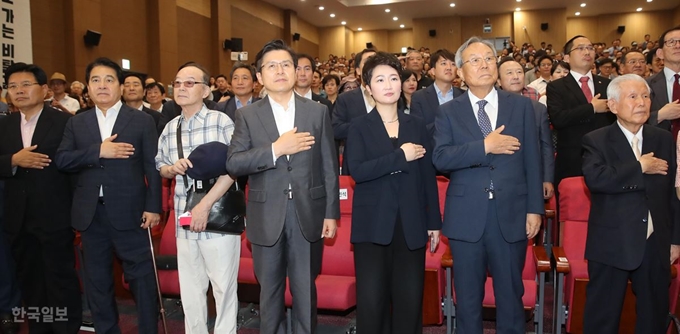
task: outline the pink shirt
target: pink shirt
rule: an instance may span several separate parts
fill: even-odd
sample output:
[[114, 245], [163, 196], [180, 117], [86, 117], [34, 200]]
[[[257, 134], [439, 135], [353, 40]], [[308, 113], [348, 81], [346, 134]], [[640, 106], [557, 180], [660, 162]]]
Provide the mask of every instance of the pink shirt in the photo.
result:
[[22, 111], [21, 114], [21, 131], [23, 146], [25, 148], [31, 146], [32, 138], [34, 134], [37, 122], [42, 113], [42, 109], [28, 121], [25, 115]]

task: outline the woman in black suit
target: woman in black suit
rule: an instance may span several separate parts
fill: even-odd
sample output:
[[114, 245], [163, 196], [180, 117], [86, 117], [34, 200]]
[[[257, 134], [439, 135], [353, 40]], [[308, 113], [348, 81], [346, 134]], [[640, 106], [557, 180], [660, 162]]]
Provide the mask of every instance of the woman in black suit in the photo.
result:
[[363, 69], [362, 78], [377, 104], [370, 113], [352, 120], [347, 137], [347, 156], [350, 172], [356, 183], [353, 205], [351, 241], [354, 245], [354, 254], [357, 283], [357, 329], [359, 334], [422, 333], [422, 303], [425, 263], [425, 248], [429, 237], [433, 240], [431, 250], [435, 249], [439, 241], [439, 231], [441, 223], [435, 172], [430, 153], [430, 139], [422, 119], [404, 113], [398, 106], [401, 91], [400, 64], [396, 57], [383, 51], [367, 59]]

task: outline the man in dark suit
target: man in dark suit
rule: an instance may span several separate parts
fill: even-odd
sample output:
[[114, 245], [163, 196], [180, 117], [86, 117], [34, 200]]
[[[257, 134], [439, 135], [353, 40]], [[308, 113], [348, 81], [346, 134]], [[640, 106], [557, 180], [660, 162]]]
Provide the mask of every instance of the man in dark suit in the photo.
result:
[[[535, 100], [530, 100], [535, 114], [536, 125], [539, 141], [539, 146], [541, 157], [541, 172], [543, 183], [543, 193], [544, 199], [548, 199], [552, 197], [554, 193], [553, 179], [554, 173], [554, 149], [546, 106]], [[524, 72], [520, 64], [510, 57], [506, 57], [501, 60], [498, 65], [499, 78], [498, 81], [500, 88], [506, 91], [520, 95], [525, 87]]]
[[253, 89], [256, 72], [254, 68], [247, 64], [238, 62], [233, 67], [230, 74], [232, 89], [234, 93], [235, 97], [225, 101], [219, 102], [215, 110], [221, 111], [225, 113], [233, 120], [235, 119], [235, 114], [236, 110], [253, 103], [259, 100], [259, 98], [253, 95]]
[[296, 70], [296, 80], [294, 92], [299, 95], [325, 105], [332, 114], [333, 108], [333, 104], [325, 98], [312, 92], [311, 87], [314, 72], [316, 69], [316, 65], [313, 58], [306, 54], [298, 54], [298, 64]]
[[157, 132], [160, 135], [164, 128], [167, 121], [162, 113], [153, 110], [144, 106], [143, 103], [144, 93], [145, 89], [144, 88], [142, 78], [139, 74], [133, 73], [128, 73], [125, 77], [123, 87], [123, 91], [122, 96], [127, 106], [144, 112], [153, 117]]
[[680, 220], [675, 190], [676, 160], [675, 149], [670, 132], [645, 124], [650, 114], [650, 88], [642, 78], [632, 73], [615, 78], [608, 87], [609, 107], [618, 119], [616, 123], [588, 134], [584, 138], [583, 172], [586, 184], [590, 190], [592, 203], [589, 217], [585, 256], [588, 261], [589, 282], [587, 288], [584, 322], [584, 333], [613, 334], [617, 333], [627, 285], [630, 279], [636, 297], [636, 312], [637, 316], [635, 333], [665, 333], [667, 328], [667, 316], [669, 308], [668, 287], [670, 283], [670, 265], [680, 255]]
[[81, 232], [84, 255], [85, 287], [94, 322], [95, 330], [99, 333], [120, 333], [113, 286], [113, 265], [113, 250], [122, 261], [125, 278], [135, 299], [138, 315], [139, 333], [157, 333], [158, 301], [149, 243], [146, 229], [159, 224], [161, 208], [161, 180], [154, 161], [157, 150], [157, 139], [156, 128], [152, 117], [145, 113], [122, 104], [120, 98], [123, 74], [118, 64], [106, 58], [98, 58], [86, 67], [86, 79], [91, 98], [95, 101], [95, 108], [75, 116], [68, 121], [55, 159], [57, 167], [63, 171], [76, 174], [78, 179], [73, 198], [72, 214], [72, 226]]
[[670, 131], [672, 130], [673, 137], [677, 139], [677, 134], [680, 129], [680, 53], [677, 51], [680, 46], [680, 26], [669, 29], [663, 33], [659, 40], [659, 47], [656, 53], [658, 57], [663, 60], [664, 66], [662, 70], [649, 78], [648, 83], [652, 90], [652, 95], [651, 114], [648, 123]]
[[[235, 97], [226, 101], [219, 102], [216, 110], [226, 113], [232, 121], [235, 120], [235, 114], [236, 110], [260, 100], [261, 99], [253, 95], [253, 91], [254, 81], [256, 77], [256, 72], [254, 67], [241, 62], [235, 64], [230, 73], [232, 87]], [[248, 180], [248, 176], [237, 177], [237, 182], [240, 189], [245, 189]]]
[[434, 69], [435, 77], [434, 83], [426, 88], [417, 91], [413, 94], [411, 102], [411, 114], [421, 117], [425, 122], [430, 135], [434, 135], [434, 126], [435, 116], [439, 106], [463, 94], [463, 90], [452, 86], [452, 81], [455, 76], [456, 67], [454, 62], [456, 57], [449, 51], [445, 49], [441, 49], [433, 53], [430, 59], [430, 67]]
[[459, 76], [464, 79], [469, 88], [466, 93], [441, 106], [435, 120], [435, 146], [432, 162], [441, 173], [450, 173], [450, 182], [446, 199], [443, 232], [450, 239], [457, 304], [456, 314], [459, 331], [463, 333], [482, 333], [482, 302], [487, 271], [492, 275], [497, 309], [497, 333], [524, 333], [525, 322], [522, 298], [524, 292], [522, 277], [528, 240], [538, 233], [544, 208], [541, 186], [540, 158], [534, 112], [529, 99], [493, 88], [498, 78], [494, 45], [477, 37], [472, 37], [459, 48], [456, 57]]
[[252, 244], [254, 270], [261, 287], [260, 301], [261, 321], [260, 331], [264, 334], [285, 334], [284, 294], [288, 275], [293, 298], [293, 333], [314, 333], [316, 329], [316, 289], [315, 280], [320, 271], [323, 238], [334, 238], [339, 216], [337, 162], [328, 108], [323, 105], [298, 96], [294, 92], [296, 61], [294, 52], [279, 39], [266, 44], [256, 57], [258, 79], [268, 91], [268, 97], [236, 111], [235, 127], [227, 160], [227, 169], [233, 176], [249, 175], [248, 231], [247, 235]]
[[582, 149], [581, 144], [583, 136], [591, 131], [608, 125], [615, 121], [615, 117], [607, 108], [606, 89], [610, 79], [592, 75], [591, 68], [597, 56], [589, 39], [583, 36], [579, 35], [569, 40], [564, 47], [565, 60], [568, 60], [571, 67], [570, 73], [565, 77], [549, 83], [547, 87], [547, 107], [551, 122], [557, 134], [557, 139], [555, 169], [555, 184], [558, 185], [563, 178], [582, 175], [581, 166]]
[[434, 81], [427, 76], [423, 74], [424, 65], [424, 61], [423, 54], [417, 50], [413, 49], [407, 52], [406, 59], [406, 67], [410, 70], [416, 75], [417, 83], [417, 90], [425, 89], [427, 87], [431, 86]]
[[[15, 274], [15, 264], [10, 250], [9, 243], [3, 228], [0, 227], [0, 333], [9, 334], [15, 334], [19, 333], [19, 325], [13, 321], [12, 309], [21, 307], [21, 298], [18, 285]], [[0, 181], [0, 226], [4, 226], [4, 181]], [[0, 123], [2, 123], [4, 116], [0, 116]]]
[[[343, 141], [346, 139], [350, 123], [352, 119], [370, 112], [375, 106], [375, 102], [365, 87], [365, 84], [361, 83], [360, 89], [356, 89], [339, 95], [334, 106], [332, 117], [333, 132], [336, 140]], [[365, 49], [355, 55], [355, 76], [360, 79], [365, 60], [377, 52], [372, 49]], [[349, 171], [347, 167], [346, 154], [347, 146], [343, 152], [344, 157], [342, 166], [342, 175], [349, 175]]]
[[82, 314], [79, 283], [76, 272], [73, 245], [74, 233], [70, 225], [71, 185], [69, 175], [58, 171], [52, 160], [62, 139], [64, 128], [71, 115], [44, 105], [43, 100], [48, 88], [46, 73], [39, 67], [31, 64], [15, 63], [6, 70], [5, 75], [8, 85], [8, 92], [20, 112], [9, 115], [0, 125], [0, 178], [5, 179], [4, 200], [5, 214], [3, 227], [11, 243], [12, 252], [17, 268], [17, 276], [25, 307], [48, 308], [53, 316], [57, 309], [67, 309], [67, 322], [49, 321], [42, 317], [49, 312], [37, 312], [43, 315], [36, 319], [28, 318], [30, 333], [76, 333], [80, 327]]

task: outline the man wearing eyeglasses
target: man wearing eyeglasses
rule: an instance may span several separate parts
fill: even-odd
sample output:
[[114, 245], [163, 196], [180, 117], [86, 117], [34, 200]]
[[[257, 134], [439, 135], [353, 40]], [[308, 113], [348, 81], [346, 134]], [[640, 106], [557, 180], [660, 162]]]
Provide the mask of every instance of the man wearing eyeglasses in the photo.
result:
[[666, 31], [660, 36], [659, 43], [659, 47], [656, 52], [657, 57], [663, 60], [664, 66], [662, 70], [648, 79], [648, 83], [652, 90], [652, 99], [651, 114], [649, 120], [649, 124], [655, 124], [667, 130], [672, 131], [675, 140], [680, 129], [680, 25]]
[[628, 53], [624, 54], [621, 60], [622, 66], [622, 74], [636, 74], [642, 77], [644, 77], [646, 66], [646, 58], [641, 52], [637, 51], [629, 51]]
[[81, 233], [84, 256], [85, 288], [97, 333], [120, 333], [113, 280], [121, 278], [113, 275], [113, 251], [122, 261], [125, 278], [135, 299], [138, 317], [138, 332], [157, 334], [158, 300], [147, 230], [159, 224], [161, 208], [161, 178], [153, 163], [157, 150], [157, 136], [155, 123], [151, 116], [121, 103], [123, 72], [118, 64], [107, 58], [98, 58], [87, 66], [86, 73], [89, 95], [95, 104], [94, 108], [70, 118], [66, 125], [61, 143], [54, 159], [59, 170], [77, 175], [71, 214], [72, 226]]
[[497, 333], [525, 333], [525, 322], [522, 298], [524, 292], [522, 277], [528, 240], [533, 239], [538, 232], [544, 211], [541, 168], [538, 133], [535, 123], [535, 114], [529, 98], [494, 88], [498, 78], [494, 44], [473, 36], [459, 48], [455, 57], [458, 73], [465, 81], [469, 88], [466, 93], [440, 106], [435, 121], [433, 164], [443, 174], [451, 173], [442, 232], [450, 239], [457, 304], [456, 313], [459, 333], [483, 333], [482, 316], [484, 289], [488, 268], [493, 278], [497, 315]]
[[[71, 224], [71, 179], [69, 174], [59, 171], [53, 161], [65, 127], [72, 114], [60, 111], [43, 102], [48, 87], [46, 74], [41, 68], [33, 64], [15, 63], [5, 70], [9, 96], [20, 112], [5, 116], [0, 123], [0, 179], [5, 180], [4, 199], [4, 219], [0, 238], [6, 237], [10, 243], [13, 260], [0, 259], [8, 265], [16, 264], [16, 274], [25, 312], [30, 307], [49, 308], [51, 313], [65, 308], [67, 321], [48, 322], [44, 317], [26, 319], [30, 333], [46, 333], [73, 334], [78, 332], [82, 317], [79, 282], [74, 268], [75, 262], [73, 247], [74, 234]], [[6, 278], [14, 275], [13, 269], [0, 274], [2, 284], [8, 284], [0, 288], [1, 296], [15, 297], [10, 307], [22, 307], [17, 291], [4, 290], [18, 287]], [[6, 313], [5, 305], [1, 305], [0, 313]], [[0, 246], [4, 248], [6, 240], [1, 240]], [[3, 323], [8, 319], [0, 318]], [[10, 269], [3, 265], [3, 270]]]
[[266, 44], [256, 57], [257, 78], [264, 86], [268, 93], [267, 97], [236, 111], [236, 123], [227, 159], [227, 170], [235, 176], [249, 175], [249, 186], [247, 212], [248, 221], [247, 236], [251, 243], [255, 274], [261, 286], [260, 301], [261, 322], [259, 331], [264, 334], [284, 334], [286, 329], [284, 302], [287, 276], [292, 296], [292, 332], [300, 334], [316, 333], [317, 319], [317, 299], [315, 280], [320, 271], [324, 238], [334, 238], [337, 226], [336, 221], [339, 217], [338, 182], [338, 165], [329, 112], [326, 106], [294, 94], [297, 62], [295, 53], [282, 40], [275, 40]]
[[595, 76], [591, 73], [591, 69], [597, 56], [590, 40], [586, 36], [578, 35], [569, 40], [564, 47], [564, 60], [570, 64], [571, 69], [568, 75], [560, 79], [550, 82], [547, 86], [547, 107], [551, 122], [557, 133], [557, 139], [555, 169], [555, 184], [558, 188], [561, 180], [567, 177], [582, 176], [581, 165], [582, 149], [581, 142], [584, 135], [594, 130], [613, 123], [616, 119], [607, 106], [606, 89], [610, 80], [600, 76]]

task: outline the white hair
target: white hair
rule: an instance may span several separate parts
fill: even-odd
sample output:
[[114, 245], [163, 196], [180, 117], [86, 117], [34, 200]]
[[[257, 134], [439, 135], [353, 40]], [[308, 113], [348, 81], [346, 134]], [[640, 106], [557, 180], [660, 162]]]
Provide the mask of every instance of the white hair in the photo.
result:
[[472, 44], [477, 43], [481, 43], [489, 47], [493, 54], [496, 55], [496, 51], [495, 47], [492, 43], [477, 36], [473, 36], [463, 43], [458, 49], [455, 55], [455, 59], [456, 67], [460, 69], [463, 65], [462, 54], [464, 50], [468, 48]]
[[651, 89], [645, 79], [636, 74], [626, 74], [617, 77], [611, 81], [607, 88], [607, 95], [608, 99], [612, 99], [618, 102], [620, 98], [621, 92], [621, 87], [624, 82], [633, 81], [644, 83], [647, 89], [648, 93], [651, 93]]
[[79, 85], [83, 90], [85, 87], [86, 86], [82, 83], [78, 81], [73, 81], [70, 86], [70, 87], [74, 87], [74, 85]]

